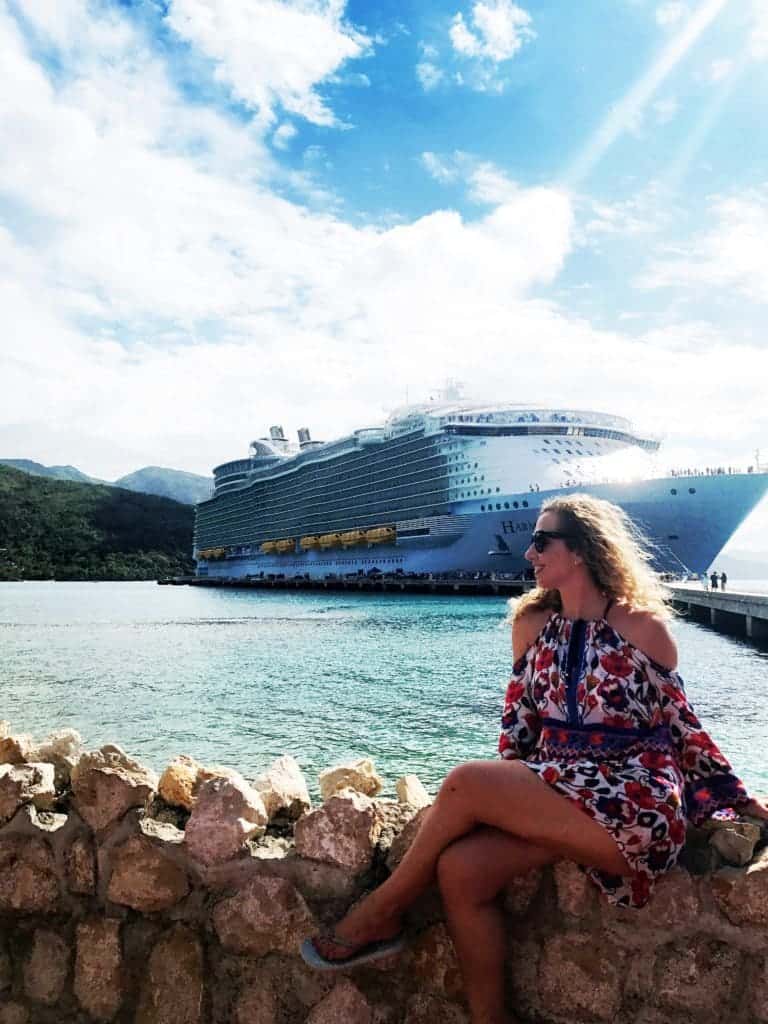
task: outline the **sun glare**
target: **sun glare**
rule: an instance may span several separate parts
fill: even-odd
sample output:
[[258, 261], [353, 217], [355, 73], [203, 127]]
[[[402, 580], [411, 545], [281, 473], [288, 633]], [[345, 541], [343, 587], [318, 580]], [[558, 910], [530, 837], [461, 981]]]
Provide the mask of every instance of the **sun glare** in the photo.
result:
[[663, 50], [657, 59], [639, 79], [611, 109], [601, 124], [564, 174], [564, 184], [570, 188], [578, 187], [600, 161], [619, 136], [639, 122], [645, 108], [662, 84], [727, 5], [730, 0], [706, 0]]

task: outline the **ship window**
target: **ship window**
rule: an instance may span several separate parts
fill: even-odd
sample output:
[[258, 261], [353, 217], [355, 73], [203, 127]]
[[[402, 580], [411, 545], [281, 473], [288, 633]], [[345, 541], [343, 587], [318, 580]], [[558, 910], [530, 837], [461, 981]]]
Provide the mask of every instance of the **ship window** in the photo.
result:
[[519, 507], [519, 503], [517, 501], [513, 501], [513, 506], [514, 508], [518, 508]]
[[500, 487], [497, 486], [496, 489], [497, 494], [500, 490]]
[[696, 488], [692, 487], [688, 489], [688, 493], [691, 494], [695, 494], [696, 492]]
[[670, 535], [668, 535], [668, 539], [673, 540], [679, 540], [679, 536], [674, 534]]
[[500, 503], [496, 503], [496, 508], [497, 510], [501, 510], [501, 506], [502, 507]]
[[527, 500], [523, 500], [522, 503], [523, 507], [528, 507], [528, 502]]
[[481, 511], [485, 511], [485, 505], [481, 505]]
[[509, 501], [504, 503], [504, 508], [507, 509], [511, 508], [510, 507]]
[[677, 490], [676, 488], [672, 488], [671, 487], [670, 492], [672, 495], [676, 495], [677, 494]]

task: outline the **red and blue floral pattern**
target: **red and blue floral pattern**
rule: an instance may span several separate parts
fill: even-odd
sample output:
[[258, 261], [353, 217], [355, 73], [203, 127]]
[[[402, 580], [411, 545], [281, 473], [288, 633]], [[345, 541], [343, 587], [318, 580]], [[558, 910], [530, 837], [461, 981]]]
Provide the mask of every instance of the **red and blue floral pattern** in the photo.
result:
[[724, 756], [705, 731], [688, 703], [680, 676], [659, 666], [615, 631], [605, 619], [573, 622], [553, 613], [535, 643], [515, 665], [506, 695], [499, 749], [502, 758], [521, 759], [545, 781], [609, 831], [633, 870], [629, 877], [612, 876], [591, 868], [587, 872], [612, 903], [640, 908], [649, 900], [655, 880], [674, 865], [685, 841], [686, 818], [696, 825], [720, 809], [747, 804], [749, 797]]

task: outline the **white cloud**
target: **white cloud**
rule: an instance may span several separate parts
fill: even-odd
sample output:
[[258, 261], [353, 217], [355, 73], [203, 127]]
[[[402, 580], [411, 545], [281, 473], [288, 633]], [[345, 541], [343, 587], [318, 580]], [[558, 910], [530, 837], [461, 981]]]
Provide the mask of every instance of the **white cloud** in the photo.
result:
[[456, 159], [446, 160], [429, 151], [425, 151], [421, 155], [420, 159], [422, 164], [432, 178], [439, 182], [444, 184], [451, 183], [459, 179], [460, 175]]
[[668, 196], [658, 189], [652, 181], [648, 186], [627, 200], [611, 202], [592, 200], [584, 201], [578, 240], [583, 244], [594, 244], [604, 238], [611, 237], [622, 239], [643, 237], [660, 232], [677, 211], [673, 210]]
[[661, 4], [656, 8], [655, 15], [657, 24], [665, 28], [670, 28], [675, 26], [682, 20], [690, 14], [690, 9], [687, 3], [679, 2], [676, 0], [670, 0]]
[[565, 177], [571, 186], [579, 185], [594, 168], [617, 139], [625, 132], [636, 132], [648, 105], [666, 79], [677, 67], [721, 13], [729, 0], [702, 0], [701, 4], [679, 32], [675, 33], [661, 53], [626, 92], [616, 104], [611, 107], [602, 122], [567, 170]]
[[451, 25], [450, 36], [455, 50], [463, 56], [487, 59], [494, 62], [509, 60], [520, 50], [526, 41], [535, 38], [535, 33], [531, 27], [532, 20], [527, 11], [508, 0], [479, 0], [473, 4], [470, 15], [471, 29], [466, 23], [462, 11], [456, 14]]
[[[574, 210], [569, 196], [559, 188], [522, 188], [496, 167], [466, 155], [434, 156], [433, 170], [452, 171], [487, 208], [473, 221], [447, 208], [393, 227], [354, 226], [325, 211], [286, 201], [274, 189], [285, 182], [258, 132], [209, 108], [186, 101], [168, 79], [161, 58], [148, 51], [140, 33], [112, 11], [105, 29], [95, 8], [77, 31], [58, 26], [62, 40], [78, 37], [77, 75], [49, 76], [27, 51], [14, 20], [0, 12], [0, 131], [15, 144], [0, 150], [0, 307], [4, 311], [0, 343], [0, 452], [55, 463], [70, 462], [109, 480], [144, 464], [159, 463], [200, 472], [239, 453], [272, 422], [311, 427], [315, 436], [327, 437], [381, 418], [408, 386], [412, 397], [427, 393], [444, 374], [464, 378], [475, 394], [571, 403], [574, 394], [593, 397], [597, 406], [662, 419], [681, 445], [699, 437], [720, 459], [768, 431], [768, 414], [760, 400], [768, 355], [683, 327], [677, 334], [636, 337], [600, 330], [546, 300], [531, 297], [555, 282], [574, 245]], [[710, 417], [708, 396], [733, 389], [740, 401]], [[670, 404], [666, 380], [686, 380]], [[309, 168], [328, 155], [313, 148]]]
[[436, 65], [428, 61], [422, 61], [416, 64], [416, 74], [419, 81], [425, 91], [430, 91], [438, 86], [444, 78], [444, 72]]
[[646, 287], [692, 287], [721, 288], [737, 292], [757, 303], [768, 304], [768, 186], [718, 198], [712, 201], [711, 214], [716, 223], [712, 229], [697, 236], [682, 249], [656, 261], [639, 282]]
[[272, 138], [273, 144], [280, 149], [287, 149], [291, 141], [297, 134], [297, 130], [294, 124], [287, 122], [283, 122], [274, 132]]
[[315, 124], [328, 125], [335, 123], [335, 117], [315, 88], [331, 77], [343, 63], [368, 53], [371, 40], [343, 20], [345, 0], [220, 0], [171, 0], [166, 20], [176, 33], [214, 62], [217, 78], [231, 89], [234, 96], [256, 111], [261, 124], [272, 124], [278, 106]]
[[519, 186], [491, 162], [478, 160], [470, 154], [457, 150], [448, 157], [442, 157], [430, 152], [421, 153], [421, 163], [434, 180], [444, 184], [462, 181], [466, 184], [469, 198], [478, 203], [497, 206], [516, 199], [520, 191]]

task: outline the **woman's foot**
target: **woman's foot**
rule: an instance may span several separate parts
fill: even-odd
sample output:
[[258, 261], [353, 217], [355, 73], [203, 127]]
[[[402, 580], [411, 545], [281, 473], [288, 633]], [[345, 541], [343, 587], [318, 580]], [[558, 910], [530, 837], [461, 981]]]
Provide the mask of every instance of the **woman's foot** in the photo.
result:
[[399, 935], [402, 929], [402, 919], [400, 915], [386, 915], [379, 913], [374, 918], [366, 905], [367, 900], [351, 909], [347, 915], [335, 926], [330, 934], [319, 936], [312, 940], [314, 947], [323, 958], [329, 961], [343, 961], [353, 957], [369, 945], [394, 939]]

